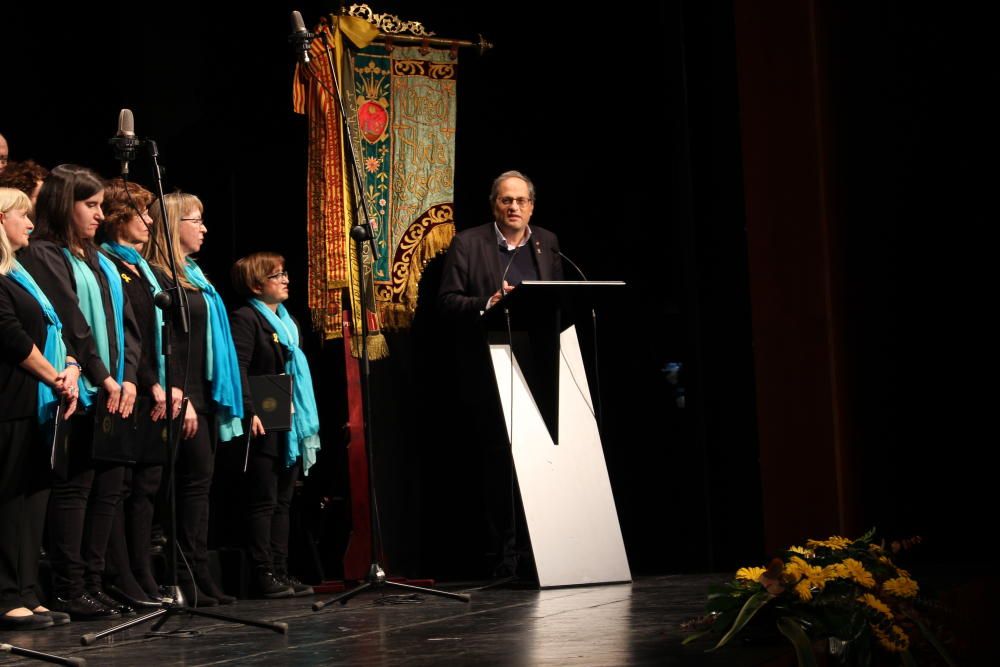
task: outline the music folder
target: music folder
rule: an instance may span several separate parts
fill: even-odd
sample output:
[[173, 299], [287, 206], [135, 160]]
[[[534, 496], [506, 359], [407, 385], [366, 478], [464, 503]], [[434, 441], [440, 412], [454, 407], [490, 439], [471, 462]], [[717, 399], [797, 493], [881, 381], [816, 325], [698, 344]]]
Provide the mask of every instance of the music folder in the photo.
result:
[[120, 412], [111, 415], [107, 408], [108, 394], [102, 386], [98, 392], [94, 406], [94, 419], [92, 455], [95, 460], [131, 464], [135, 463], [135, 444], [133, 435], [135, 411], [127, 418], [123, 418]]
[[289, 374], [249, 376], [248, 381], [254, 408], [254, 412], [267, 432], [276, 431], [290, 431], [292, 426], [292, 379]]
[[63, 418], [64, 406], [61, 400], [57, 407], [53, 425], [50, 461], [52, 471], [61, 479], [66, 479], [68, 472], [69, 454], [68, 450], [69, 428], [69, 420]]
[[[136, 462], [140, 464], [151, 465], [165, 465], [168, 460], [168, 453], [166, 427], [167, 423], [165, 417], [155, 422], [150, 418], [154, 399], [148, 396], [141, 396], [137, 398], [132, 420], [133, 424], [133, 430], [131, 438], [134, 443], [134, 450]], [[189, 399], [183, 398], [178, 416], [173, 421], [172, 428], [173, 442], [175, 449], [179, 440]]]

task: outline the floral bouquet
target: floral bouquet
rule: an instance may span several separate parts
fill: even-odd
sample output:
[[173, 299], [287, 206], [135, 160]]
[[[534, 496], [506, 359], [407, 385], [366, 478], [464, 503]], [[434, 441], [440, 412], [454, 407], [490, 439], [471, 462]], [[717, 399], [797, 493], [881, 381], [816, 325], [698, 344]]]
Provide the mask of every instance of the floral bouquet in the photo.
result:
[[767, 567], [743, 567], [736, 572], [734, 580], [711, 588], [707, 605], [708, 615], [686, 625], [693, 632], [684, 640], [686, 644], [709, 634], [722, 635], [711, 650], [721, 648], [755, 619], [755, 626], [769, 619], [794, 646], [799, 666], [816, 665], [812, 644], [813, 640], [829, 640], [830, 652], [838, 655], [844, 665], [869, 665], [876, 652], [897, 655], [903, 665], [916, 664], [910, 651], [911, 640], [917, 633], [936, 650], [947, 664], [955, 664], [943, 646], [920, 619], [914, 607], [919, 591], [918, 584], [907, 571], [895, 565], [884, 548], [873, 542], [874, 529], [856, 540], [835, 536], [825, 540], [808, 540], [805, 547], [793, 546], [771, 561]]

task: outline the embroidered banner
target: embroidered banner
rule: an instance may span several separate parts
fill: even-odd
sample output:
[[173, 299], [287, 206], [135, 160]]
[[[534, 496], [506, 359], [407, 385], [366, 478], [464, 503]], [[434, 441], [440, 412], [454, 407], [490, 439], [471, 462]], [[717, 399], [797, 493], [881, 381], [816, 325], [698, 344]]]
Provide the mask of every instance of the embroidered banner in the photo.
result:
[[[453, 51], [425, 48], [373, 45], [343, 52], [341, 81], [354, 84], [342, 87], [345, 111], [353, 126], [349, 138], [342, 137], [340, 116], [327, 91], [334, 90], [325, 48], [327, 41], [335, 51], [341, 38], [336, 27], [331, 30], [321, 27], [312, 48], [314, 67], [300, 68], [293, 94], [296, 110], [310, 116], [309, 168], [309, 302], [315, 322], [327, 338], [340, 337], [341, 289], [349, 286], [353, 313], [360, 313], [362, 299], [367, 307], [370, 330], [408, 328], [415, 311], [419, 281], [425, 264], [449, 246], [455, 230], [453, 217], [456, 110], [456, 62]], [[358, 267], [348, 234], [353, 221], [349, 193], [364, 205], [372, 221], [380, 257], [374, 263], [367, 253], [362, 267]], [[361, 167], [362, 193], [354, 192], [354, 180], [343, 140], [353, 140]], [[359, 269], [371, 276], [375, 291], [362, 297], [358, 279]], [[369, 338], [369, 352], [374, 359], [385, 353], [382, 336]], [[355, 318], [355, 331], [360, 332], [360, 321]]]

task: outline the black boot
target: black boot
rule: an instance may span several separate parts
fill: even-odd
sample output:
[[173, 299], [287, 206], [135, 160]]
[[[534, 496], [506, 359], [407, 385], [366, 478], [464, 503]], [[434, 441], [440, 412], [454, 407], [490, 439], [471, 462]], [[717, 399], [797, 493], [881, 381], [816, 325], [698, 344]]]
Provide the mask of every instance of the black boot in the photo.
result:
[[218, 604], [223, 605], [231, 604], [236, 602], [236, 598], [223, 592], [221, 588], [215, 581], [207, 570], [195, 572], [195, 579], [199, 588], [213, 598], [217, 600]]
[[314, 589], [309, 585], [302, 582], [295, 577], [290, 575], [284, 571], [277, 571], [274, 576], [281, 583], [292, 588], [295, 597], [309, 596], [314, 594]]
[[257, 594], [262, 598], [271, 599], [276, 599], [292, 597], [295, 593], [294, 588], [289, 584], [278, 578], [275, 574], [265, 567], [257, 567], [255, 575], [255, 586]]

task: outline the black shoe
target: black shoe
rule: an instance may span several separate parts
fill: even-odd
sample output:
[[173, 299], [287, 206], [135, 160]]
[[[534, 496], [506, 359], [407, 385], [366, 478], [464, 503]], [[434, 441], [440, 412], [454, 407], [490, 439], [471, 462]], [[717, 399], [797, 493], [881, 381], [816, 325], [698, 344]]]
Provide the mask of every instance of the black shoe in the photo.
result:
[[192, 582], [188, 580], [179, 582], [179, 586], [184, 596], [186, 605], [190, 607], [211, 607], [219, 605], [218, 599], [206, 593], [199, 587]]
[[147, 571], [143, 572], [132, 572], [139, 585], [145, 593], [146, 597], [155, 601], [162, 601], [162, 597], [160, 593], [159, 585], [158, 585], [150, 572]]
[[71, 622], [71, 618], [69, 614], [58, 611], [47, 610], [45, 611], [32, 611], [37, 616], [48, 617], [52, 619], [54, 625], [63, 625]]
[[259, 569], [256, 574], [256, 589], [260, 597], [268, 599], [277, 599], [293, 597], [295, 595], [295, 591], [292, 585], [284, 581], [271, 572], [263, 569]]
[[292, 587], [295, 597], [314, 595], [314, 591], [313, 587], [306, 584], [297, 579], [297, 578], [286, 573], [276, 573], [275, 576], [279, 582], [288, 586]]
[[101, 619], [111, 619], [120, 618], [120, 613], [114, 609], [108, 607], [86, 594], [70, 599], [54, 597], [48, 605], [50, 609], [68, 614], [73, 621], [83, 621]]
[[132, 616], [136, 615], [136, 610], [128, 604], [118, 600], [99, 588], [98, 590], [91, 590], [87, 592], [90, 597], [107, 607], [116, 611], [122, 616]]
[[54, 625], [53, 619], [48, 616], [32, 613], [32, 614], [18, 617], [6, 615], [0, 616], [0, 630], [11, 631], [33, 630], [46, 628]]
[[203, 591], [216, 600], [219, 605], [227, 605], [236, 602], [236, 598], [225, 593], [222, 590], [210, 575], [204, 573], [200, 574], [196, 573], [195, 577], [198, 587]]

